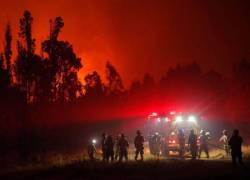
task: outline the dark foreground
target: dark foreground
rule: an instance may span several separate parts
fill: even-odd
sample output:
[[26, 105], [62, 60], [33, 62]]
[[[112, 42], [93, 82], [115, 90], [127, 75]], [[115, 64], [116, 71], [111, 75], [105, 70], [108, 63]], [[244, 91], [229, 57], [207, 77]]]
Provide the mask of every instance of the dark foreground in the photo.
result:
[[215, 160], [205, 161], [201, 160], [199, 161], [185, 160], [187, 161], [179, 160], [150, 160], [143, 162], [114, 163], [109, 164], [100, 162], [91, 162], [87, 161], [77, 162], [61, 167], [42, 168], [34, 170], [28, 170], [20, 172], [11, 173], [3, 175], [0, 179], [119, 179], [117, 180], [124, 179], [222, 179], [246, 179], [244, 180], [250, 179], [250, 171], [248, 170], [250, 167], [250, 161], [245, 162], [247, 169], [241, 168], [242, 167], [233, 168], [230, 161], [225, 161]]

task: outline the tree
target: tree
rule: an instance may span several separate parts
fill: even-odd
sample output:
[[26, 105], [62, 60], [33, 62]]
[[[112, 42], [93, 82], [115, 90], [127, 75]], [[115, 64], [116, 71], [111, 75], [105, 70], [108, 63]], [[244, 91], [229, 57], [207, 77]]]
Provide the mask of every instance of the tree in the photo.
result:
[[8, 72], [9, 76], [10, 82], [12, 81], [11, 63], [12, 50], [11, 45], [12, 41], [12, 37], [10, 24], [7, 24], [5, 34], [5, 47], [4, 52], [6, 64], [6, 68]]
[[19, 35], [20, 38], [25, 41], [27, 54], [28, 56], [32, 56], [34, 54], [35, 48], [35, 40], [32, 36], [32, 30], [33, 18], [30, 12], [26, 10], [27, 11], [24, 11], [23, 17], [20, 19], [19, 24], [20, 24], [19, 26], [20, 30]]
[[15, 64], [15, 70], [17, 81], [17, 83], [21, 86], [21, 90], [25, 92], [26, 92], [27, 102], [29, 103], [35, 100], [36, 96], [36, 91], [38, 84], [39, 79], [41, 74], [40, 75], [39, 71], [41, 68], [41, 57], [35, 54], [35, 40], [32, 36], [32, 27], [33, 19], [31, 14], [29, 11], [25, 11], [22, 18], [20, 19], [19, 24], [19, 39], [17, 43], [17, 47], [18, 53], [17, 58]]
[[5, 44], [4, 53], [0, 53], [0, 86], [2, 86], [4, 88], [10, 87], [11, 85], [12, 78], [11, 69], [11, 57], [12, 53], [11, 46], [12, 37], [10, 27], [10, 25], [7, 25], [5, 35]]
[[100, 76], [95, 70], [93, 73], [86, 75], [84, 79], [86, 83], [84, 86], [85, 92], [85, 96], [89, 98], [99, 98], [104, 96], [105, 94], [104, 89], [104, 85], [101, 80]]
[[82, 96], [82, 85], [80, 81], [78, 79], [77, 72], [69, 72], [65, 77], [64, 75], [63, 84], [62, 82], [59, 86], [59, 101], [63, 102], [63, 101], [67, 100], [65, 101], [71, 102], [76, 101], [76, 100], [78, 96]]
[[167, 72], [161, 79], [160, 84], [161, 87], [166, 88], [173, 86], [175, 87], [179, 87], [183, 89], [183, 87], [190, 87], [191, 83], [194, 84], [198, 84], [200, 79], [202, 75], [202, 71], [199, 65], [195, 62], [185, 65], [179, 65], [179, 64], [174, 68], [171, 67]]
[[250, 88], [250, 78], [249, 80], [250, 72], [250, 61], [246, 59], [243, 59], [235, 65], [234, 70], [234, 77], [236, 81], [237, 84], [241, 86], [241, 88]]
[[49, 88], [45, 88], [49, 91], [47, 93], [51, 94], [52, 101], [71, 101], [75, 100], [78, 95], [82, 93], [82, 87], [80, 81], [78, 80], [77, 73], [82, 66], [80, 58], [76, 56], [72, 46], [69, 42], [65, 41], [58, 40], [59, 34], [64, 25], [63, 19], [61, 17], [57, 17], [54, 21], [50, 21], [50, 35], [48, 39], [42, 42], [42, 48], [43, 52], [48, 56], [46, 60], [48, 63], [47, 68], [48, 66], [47, 72], [48, 82]]
[[155, 82], [153, 76], [152, 76], [148, 73], [147, 72], [144, 76], [143, 81], [143, 87], [145, 90], [149, 90], [154, 88], [155, 84]]
[[107, 85], [107, 94], [110, 95], [121, 95], [123, 91], [124, 93], [124, 88], [122, 80], [120, 75], [115, 68], [110, 62], [107, 62], [106, 65], [106, 76], [108, 84]]
[[202, 79], [202, 81], [204, 88], [212, 92], [221, 92], [226, 89], [227, 82], [225, 78], [224, 79], [223, 75], [216, 71], [212, 70], [209, 71], [203, 74]]
[[140, 81], [138, 80], [134, 80], [131, 84], [129, 91], [131, 93], [129, 94], [136, 95], [142, 90], [142, 86]]
[[4, 67], [4, 58], [2, 53], [0, 53], [0, 90], [5, 89], [7, 88], [9, 84], [8, 73], [6, 69]]

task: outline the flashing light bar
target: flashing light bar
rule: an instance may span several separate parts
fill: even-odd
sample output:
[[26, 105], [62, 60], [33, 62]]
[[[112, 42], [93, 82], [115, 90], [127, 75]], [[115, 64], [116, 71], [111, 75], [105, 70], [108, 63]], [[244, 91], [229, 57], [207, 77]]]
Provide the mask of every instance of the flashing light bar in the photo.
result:
[[175, 111], [171, 111], [170, 114], [171, 115], [175, 115]]
[[155, 116], [159, 115], [155, 112], [154, 112], [150, 115]]

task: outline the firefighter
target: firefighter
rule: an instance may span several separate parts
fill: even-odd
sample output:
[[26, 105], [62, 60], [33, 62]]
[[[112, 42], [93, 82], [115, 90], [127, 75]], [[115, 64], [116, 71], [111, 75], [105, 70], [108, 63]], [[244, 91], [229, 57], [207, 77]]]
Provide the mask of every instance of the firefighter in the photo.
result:
[[208, 142], [209, 138], [209, 133], [207, 133], [203, 130], [201, 130], [201, 134], [199, 138], [200, 143], [199, 154], [199, 159], [201, 156], [202, 151], [204, 151], [206, 153], [206, 157], [209, 158]]
[[142, 136], [140, 131], [138, 129], [136, 133], [137, 133], [137, 134], [134, 140], [134, 144], [136, 149], [135, 154], [135, 158], [136, 162], [139, 154], [140, 152], [141, 160], [142, 161], [143, 161], [144, 147], [144, 137]]
[[153, 137], [153, 146], [154, 156], [155, 154], [158, 158], [160, 156], [161, 144], [161, 137], [157, 131]]
[[115, 141], [114, 150], [115, 148], [114, 153], [114, 159], [117, 160], [118, 160], [119, 154], [119, 147], [118, 143], [120, 138], [121, 138], [121, 134], [119, 134], [115, 139]]
[[179, 156], [182, 157], [184, 156], [185, 150], [185, 139], [184, 130], [183, 129], [179, 129], [178, 135], [179, 147]]
[[155, 153], [154, 154], [153, 143], [153, 138], [154, 140], [153, 136], [155, 135], [149, 135], [148, 140], [149, 138], [149, 146], [150, 154], [154, 155]]
[[103, 132], [101, 141], [102, 155], [102, 160], [105, 161], [106, 161], [106, 151], [107, 153], [106, 148], [106, 136], [107, 136], [105, 132], [104, 134]]
[[120, 138], [118, 143], [119, 149], [119, 154], [120, 152], [119, 157], [119, 161], [120, 163], [123, 159], [124, 157], [127, 162], [128, 158], [128, 150], [129, 144], [127, 139], [126, 139], [124, 134], [121, 134], [121, 138]]
[[90, 160], [95, 160], [96, 148], [95, 146], [96, 140], [91, 140], [93, 141], [89, 144], [88, 151], [88, 155]]
[[165, 143], [169, 141], [167, 141], [168, 137], [164, 136], [162, 136], [160, 143], [161, 145], [161, 149], [162, 155], [166, 157], [167, 156], [169, 155], [168, 147], [168, 143]]
[[223, 143], [223, 147], [225, 151], [227, 157], [228, 155], [229, 157], [230, 151], [229, 146], [228, 141], [229, 143], [229, 138], [228, 134], [226, 130], [223, 130], [222, 133], [223, 134], [220, 139], [219, 141]]
[[233, 165], [235, 166], [237, 165], [236, 160], [237, 158], [239, 162], [242, 166], [246, 167], [245, 166], [242, 160], [242, 152], [241, 148], [243, 141], [242, 137], [240, 136], [239, 135], [239, 130], [235, 129], [233, 132], [233, 133], [230, 139], [229, 140], [229, 145], [231, 149], [231, 154]]
[[110, 159], [112, 163], [114, 159], [114, 143], [113, 139], [111, 135], [108, 135], [107, 138], [105, 145], [106, 143], [106, 159], [108, 163], [109, 161]]
[[188, 141], [188, 146], [192, 156], [192, 159], [196, 159], [197, 155], [197, 148], [198, 150], [197, 141], [197, 137], [194, 132], [194, 130], [191, 130], [190, 133]]

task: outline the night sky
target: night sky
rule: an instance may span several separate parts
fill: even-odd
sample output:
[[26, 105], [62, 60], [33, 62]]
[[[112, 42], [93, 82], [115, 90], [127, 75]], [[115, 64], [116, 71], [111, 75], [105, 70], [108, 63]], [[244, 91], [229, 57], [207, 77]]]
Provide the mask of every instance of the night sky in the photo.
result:
[[[227, 75], [229, 75], [234, 62], [244, 58], [250, 58], [250, 1], [244, 0], [205, 0], [191, 0], [176, 1], [170, 0], [7, 0], [0, 0], [0, 33], [1, 51], [4, 39], [4, 28], [7, 22], [11, 23], [14, 35], [14, 41], [17, 41], [18, 20], [22, 15], [24, 10], [30, 10], [34, 18], [34, 25], [33, 34], [37, 41], [37, 53], [40, 53], [39, 43], [48, 36], [49, 28], [49, 20], [57, 16], [62, 16], [65, 22], [65, 26], [60, 37], [71, 42], [79, 56], [82, 56], [84, 67], [79, 74], [81, 79], [86, 73], [96, 70], [103, 74], [106, 60], [109, 60], [116, 66], [127, 86], [134, 79], [141, 79], [146, 72], [153, 74], [157, 79], [172, 65], [179, 63], [185, 63], [196, 61], [201, 64], [204, 69], [214, 69]], [[14, 48], [17, 42], [13, 42]]]

